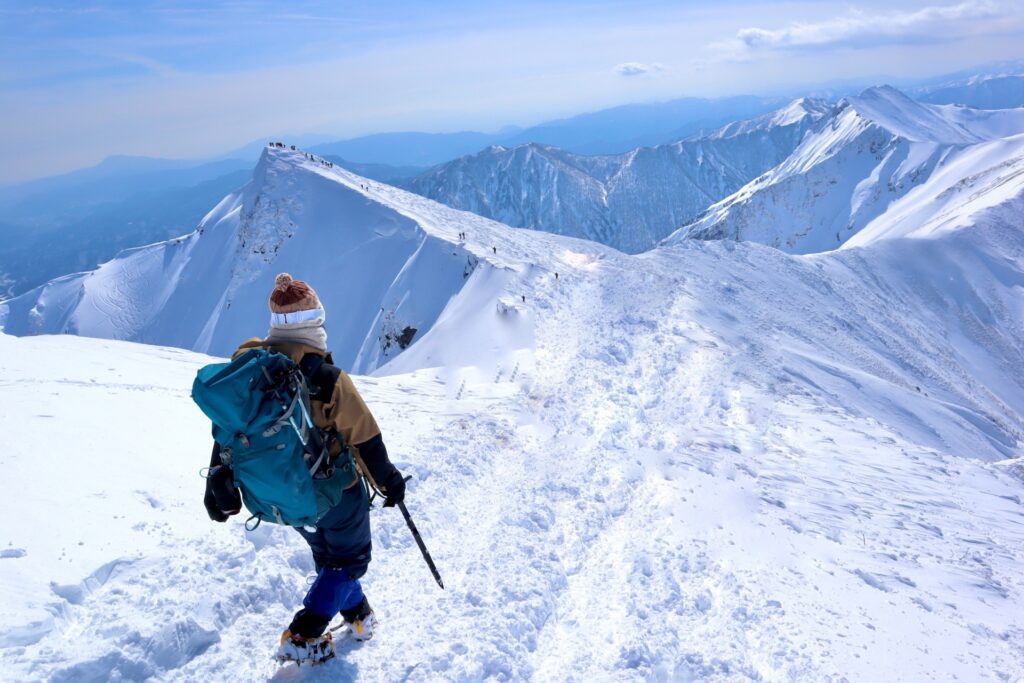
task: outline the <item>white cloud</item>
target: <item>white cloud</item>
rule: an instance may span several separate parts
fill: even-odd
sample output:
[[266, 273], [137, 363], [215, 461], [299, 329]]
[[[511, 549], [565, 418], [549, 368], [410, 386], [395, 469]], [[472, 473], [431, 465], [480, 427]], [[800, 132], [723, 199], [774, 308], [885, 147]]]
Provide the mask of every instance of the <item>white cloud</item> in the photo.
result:
[[615, 66], [613, 70], [616, 74], [627, 77], [638, 76], [659, 72], [664, 70], [664, 66], [659, 63], [654, 63], [648, 64], [637, 62], [627, 62]]
[[911, 12], [894, 12], [870, 14], [855, 9], [846, 15], [816, 23], [795, 23], [784, 29], [745, 28], [737, 32], [735, 41], [716, 47], [726, 47], [748, 51], [837, 47], [870, 47], [906, 40], [937, 40], [973, 31], [970, 21], [989, 19], [1002, 15], [1003, 11], [993, 2], [986, 0], [973, 0], [954, 5], [925, 7]]

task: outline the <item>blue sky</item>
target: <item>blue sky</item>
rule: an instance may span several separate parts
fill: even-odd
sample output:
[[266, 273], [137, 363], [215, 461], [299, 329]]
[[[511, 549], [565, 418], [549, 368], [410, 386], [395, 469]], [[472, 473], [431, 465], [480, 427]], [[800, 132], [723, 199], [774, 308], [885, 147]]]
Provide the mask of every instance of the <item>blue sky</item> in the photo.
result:
[[991, 60], [1024, 58], [1024, 8], [1019, 1], [988, 0], [901, 2], [557, 2], [224, 2], [0, 2], [0, 117], [8, 147], [0, 164], [0, 182], [11, 182], [91, 165], [112, 154], [188, 157], [210, 156], [266, 136], [313, 132], [340, 137], [390, 130], [493, 130], [507, 124], [523, 125], [622, 103], [695, 96], [797, 92], [804, 85], [868, 77], [919, 77], [952, 71]]

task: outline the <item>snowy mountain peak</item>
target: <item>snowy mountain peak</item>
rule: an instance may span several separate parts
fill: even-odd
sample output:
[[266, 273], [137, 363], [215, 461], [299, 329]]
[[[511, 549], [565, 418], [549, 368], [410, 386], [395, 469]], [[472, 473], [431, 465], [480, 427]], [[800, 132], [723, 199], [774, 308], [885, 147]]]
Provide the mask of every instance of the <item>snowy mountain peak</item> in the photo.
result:
[[751, 240], [801, 254], [837, 249], [864, 229], [856, 244], [881, 237], [925, 235], [970, 223], [974, 214], [1014, 198], [1024, 182], [1019, 173], [1024, 143], [1024, 109], [981, 110], [958, 106], [922, 104], [891, 87], [882, 85], [841, 101], [830, 115], [820, 121], [783, 163], [708, 209], [699, 219], [685, 226], [668, 241], [690, 238]]
[[714, 200], [720, 199], [783, 160], [797, 145], [814, 123], [832, 109], [827, 102], [806, 98], [764, 116], [729, 125], [710, 134], [653, 147], [642, 147], [619, 155], [583, 156], [547, 145], [531, 143], [512, 148], [493, 146], [479, 153], [454, 160], [404, 183], [405, 187], [424, 196], [517, 227], [527, 227], [597, 241], [631, 253], [649, 249], [682, 223], [689, 221]]
[[832, 105], [824, 99], [811, 97], [801, 97], [788, 105], [774, 112], [777, 121], [782, 125], [787, 122], [793, 122], [805, 116], [809, 115], [816, 118], [820, 118], [831, 111]]
[[945, 115], [942, 108], [917, 102], [892, 86], [880, 86], [867, 89], [859, 95], [846, 98], [849, 109], [864, 119], [889, 131], [893, 134], [911, 141], [963, 144], [981, 141], [985, 137], [973, 131], [953, 117]]
[[65, 332], [180, 347], [223, 355], [230, 354], [242, 339], [266, 333], [266, 300], [277, 272], [288, 271], [313, 284], [330, 313], [328, 320], [329, 345], [340, 366], [367, 373], [381, 366], [426, 335], [451, 300], [466, 290], [495, 300], [522, 262], [509, 254], [534, 262], [560, 250], [548, 236], [529, 238], [530, 248], [516, 248], [505, 227], [453, 210], [389, 186], [362, 178], [303, 151], [276, 148], [264, 150], [248, 185], [225, 198], [204, 219], [197, 230], [187, 236], [124, 252], [95, 270], [58, 279], [0, 305], [0, 327], [16, 335]]
[[[814, 122], [829, 114], [833, 108], [830, 103], [822, 99], [807, 97], [802, 97], [779, 109], [751, 119], [735, 122], [722, 127], [704, 136], [707, 139], [722, 139], [736, 137], [776, 128], [793, 126], [808, 122]], [[692, 136], [689, 140], [696, 140], [703, 136]]]

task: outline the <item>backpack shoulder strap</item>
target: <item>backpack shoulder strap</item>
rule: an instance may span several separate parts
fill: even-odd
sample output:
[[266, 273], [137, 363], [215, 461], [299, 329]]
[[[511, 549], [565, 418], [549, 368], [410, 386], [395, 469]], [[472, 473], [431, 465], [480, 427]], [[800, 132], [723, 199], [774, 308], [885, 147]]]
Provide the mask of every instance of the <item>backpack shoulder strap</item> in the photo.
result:
[[302, 374], [306, 377], [309, 388], [310, 399], [328, 403], [332, 398], [335, 386], [340, 375], [340, 369], [329, 362], [321, 355], [313, 353], [307, 353], [302, 359], [299, 365]]

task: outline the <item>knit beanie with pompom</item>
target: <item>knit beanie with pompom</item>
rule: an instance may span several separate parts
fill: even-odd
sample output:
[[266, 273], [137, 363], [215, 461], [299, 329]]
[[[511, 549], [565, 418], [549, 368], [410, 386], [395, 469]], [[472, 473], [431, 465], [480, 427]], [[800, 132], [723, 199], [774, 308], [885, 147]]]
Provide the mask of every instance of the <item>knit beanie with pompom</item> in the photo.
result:
[[294, 279], [287, 273], [281, 273], [276, 277], [275, 286], [269, 298], [269, 306], [271, 313], [270, 332], [265, 341], [269, 343], [280, 342], [302, 343], [326, 352], [326, 332], [323, 327], [326, 316], [318, 296], [313, 288], [304, 281]]
[[[274, 314], [285, 314], [322, 309], [321, 302], [312, 287], [302, 280], [295, 280], [287, 273], [281, 273], [276, 277], [275, 286], [270, 296], [269, 303], [270, 310]], [[282, 318], [281, 322], [287, 325], [288, 321]]]

